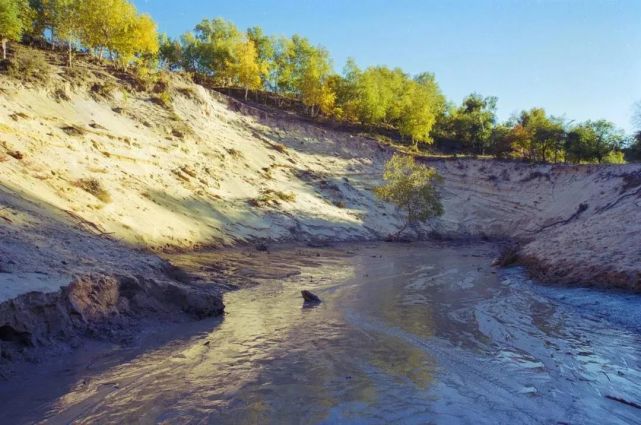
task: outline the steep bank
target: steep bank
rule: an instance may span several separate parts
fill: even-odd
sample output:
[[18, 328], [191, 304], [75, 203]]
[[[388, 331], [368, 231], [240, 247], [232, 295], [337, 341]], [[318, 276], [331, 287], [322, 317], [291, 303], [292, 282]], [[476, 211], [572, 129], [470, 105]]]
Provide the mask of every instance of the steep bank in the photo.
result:
[[[379, 181], [383, 167], [392, 152], [374, 140], [309, 124], [290, 114], [266, 111], [234, 101], [176, 76], [164, 88], [132, 89], [131, 76], [79, 61], [73, 74], [58, 67], [46, 84], [25, 85], [0, 74], [0, 292], [6, 301], [33, 290], [53, 294], [79, 276], [98, 275], [120, 282], [122, 274], [174, 285], [179, 284], [163, 270], [163, 263], [152, 251], [193, 249], [205, 246], [228, 246], [243, 243], [382, 239], [401, 224], [401, 217], [393, 207], [377, 200], [371, 190]], [[641, 285], [640, 218], [641, 167], [637, 165], [615, 166], [553, 166], [477, 160], [431, 160], [445, 178], [443, 189], [445, 216], [415, 230], [419, 237], [435, 235], [458, 238], [479, 237], [506, 239], [520, 243], [517, 258], [546, 280], [618, 286], [638, 290]], [[215, 285], [182, 285], [190, 290], [215, 291]]]
[[614, 166], [598, 165], [533, 165], [496, 161], [433, 161], [444, 177], [445, 216], [433, 223], [434, 231], [455, 237], [465, 235], [507, 239], [519, 244], [512, 259], [526, 265], [539, 279], [551, 282], [577, 283], [607, 287], [613, 286], [637, 291], [641, 289], [641, 227], [641, 166], [634, 164]]

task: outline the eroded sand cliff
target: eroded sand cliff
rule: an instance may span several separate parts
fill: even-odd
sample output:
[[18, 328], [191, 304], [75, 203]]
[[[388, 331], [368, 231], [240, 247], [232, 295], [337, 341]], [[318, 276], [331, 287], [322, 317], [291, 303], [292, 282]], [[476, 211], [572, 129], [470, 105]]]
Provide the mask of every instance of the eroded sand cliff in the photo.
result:
[[[127, 91], [115, 77], [83, 62], [85, 79], [69, 78], [61, 67], [47, 87], [25, 86], [0, 75], [0, 303], [32, 291], [61, 294], [59, 288], [89, 275], [120, 279], [132, 278], [183, 286], [183, 291], [204, 290], [202, 286], [178, 282], [154, 251], [228, 246], [243, 243], [382, 239], [400, 226], [402, 217], [392, 206], [378, 201], [372, 192], [392, 151], [372, 139], [311, 124], [285, 113], [271, 112], [242, 104], [180, 78], [170, 81], [171, 104], [163, 105], [148, 92]], [[515, 258], [544, 280], [641, 289], [641, 235], [639, 208], [641, 204], [641, 165], [591, 166], [541, 165], [470, 159], [424, 160], [442, 173], [445, 216], [412, 230], [417, 237], [486, 238], [509, 241], [518, 245]], [[120, 288], [112, 305], [131, 301]], [[5, 306], [4, 323], [16, 314]], [[8, 338], [20, 331], [12, 325]], [[103, 93], [110, 80], [114, 89]]]

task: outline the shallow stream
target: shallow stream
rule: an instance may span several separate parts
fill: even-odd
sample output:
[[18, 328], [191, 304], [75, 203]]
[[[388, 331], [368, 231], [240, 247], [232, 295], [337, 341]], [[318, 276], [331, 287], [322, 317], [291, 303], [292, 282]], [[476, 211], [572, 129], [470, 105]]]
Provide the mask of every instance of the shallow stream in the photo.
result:
[[[312, 249], [289, 248], [253, 255], [234, 274], [250, 276], [258, 285], [225, 294], [226, 314], [222, 320], [201, 323], [197, 330], [185, 331], [181, 337], [125, 354], [110, 352], [107, 364], [95, 369], [79, 360], [59, 371], [70, 384], [53, 399], [41, 396], [25, 401], [26, 391], [16, 390], [10, 414], [13, 421], [94, 424], [100, 423], [233, 424], [525, 424], [529, 423], [574, 424], [641, 424], [641, 297], [582, 289], [550, 287], [532, 283], [520, 269], [495, 270], [490, 264], [495, 251], [491, 244], [387, 244], [379, 243]], [[175, 259], [197, 270], [204, 270], [217, 260], [205, 253]], [[324, 300], [317, 307], [303, 308], [299, 290], [308, 288]]]

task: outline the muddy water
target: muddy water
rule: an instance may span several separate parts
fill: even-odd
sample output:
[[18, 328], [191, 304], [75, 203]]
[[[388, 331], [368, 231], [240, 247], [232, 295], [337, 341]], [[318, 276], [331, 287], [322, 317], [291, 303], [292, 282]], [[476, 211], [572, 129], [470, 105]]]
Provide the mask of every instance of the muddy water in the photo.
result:
[[[290, 249], [238, 259], [234, 275], [241, 282], [243, 275], [261, 284], [227, 294], [225, 319], [189, 335], [119, 358], [119, 350], [109, 355], [109, 364], [96, 370], [71, 365], [60, 372], [74, 381], [52, 400], [43, 397], [26, 403], [24, 390], [14, 396], [22, 408], [23, 417], [13, 411], [15, 421], [30, 420], [50, 423], [283, 424], [391, 424], [460, 423], [515, 424], [520, 423], [617, 424], [641, 423], [641, 396], [641, 297], [546, 287], [529, 282], [520, 270], [496, 270], [489, 265], [494, 252], [491, 245], [373, 244], [324, 249]], [[176, 258], [199, 272], [222, 260], [219, 253]], [[313, 290], [324, 302], [315, 308], [302, 308], [300, 289]]]

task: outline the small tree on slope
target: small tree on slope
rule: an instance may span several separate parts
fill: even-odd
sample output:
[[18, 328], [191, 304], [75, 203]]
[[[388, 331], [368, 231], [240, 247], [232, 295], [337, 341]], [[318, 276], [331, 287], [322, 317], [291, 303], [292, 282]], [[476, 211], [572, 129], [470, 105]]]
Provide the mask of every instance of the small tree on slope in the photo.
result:
[[397, 236], [409, 226], [443, 214], [443, 207], [440, 201], [440, 197], [435, 184], [443, 180], [435, 169], [416, 163], [413, 157], [395, 153], [385, 166], [384, 177], [385, 183], [375, 189], [375, 194], [382, 200], [395, 204], [398, 208], [406, 213], [405, 222], [395, 236]]

